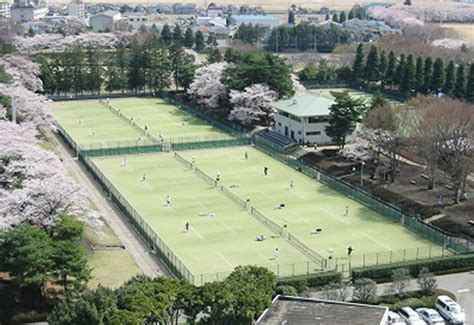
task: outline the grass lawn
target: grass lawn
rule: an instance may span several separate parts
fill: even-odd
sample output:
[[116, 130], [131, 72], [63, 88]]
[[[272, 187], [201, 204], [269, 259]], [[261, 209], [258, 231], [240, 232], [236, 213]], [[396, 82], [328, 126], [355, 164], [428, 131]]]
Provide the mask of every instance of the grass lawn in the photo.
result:
[[191, 138], [196, 139], [198, 138], [219, 137], [229, 138], [230, 136], [197, 117], [177, 108], [176, 106], [167, 103], [163, 100], [158, 98], [149, 98], [134, 97], [130, 98], [119, 98], [109, 100], [112, 107], [118, 110], [128, 118], [132, 120], [143, 129], [146, 125], [150, 134], [158, 138], [160, 134], [165, 139]]
[[[381, 262], [388, 262], [388, 259], [397, 260], [416, 258], [417, 250], [420, 257], [439, 255], [442, 251], [441, 247], [416, 235], [398, 224], [390, 221], [374, 211], [281, 163], [251, 147], [237, 147], [233, 148], [198, 150], [182, 152], [182, 156], [189, 160], [195, 157], [197, 166], [209, 175], [216, 175], [217, 172], [221, 173], [221, 183], [240, 198], [251, 200], [251, 204], [270, 219], [280, 225], [287, 223], [289, 232], [321, 255], [327, 257], [331, 255], [343, 263], [347, 256], [347, 249], [350, 245], [354, 250], [351, 260], [353, 266], [364, 263], [362, 254], [366, 254], [365, 264], [375, 263], [377, 258]], [[310, 234], [316, 228], [322, 228], [322, 234]], [[266, 177], [263, 172], [264, 165], [268, 167], [270, 173]], [[274, 209], [280, 203], [286, 204], [284, 209]], [[248, 152], [248, 160], [244, 159], [244, 151]], [[290, 188], [290, 180], [294, 181], [294, 187]], [[349, 213], [345, 215], [347, 205]], [[240, 187], [229, 187], [236, 184]]]
[[[253, 264], [266, 266], [282, 275], [292, 273], [293, 263], [301, 263], [296, 268], [301, 268], [300, 272], [306, 272], [308, 258], [280, 237], [276, 236], [244, 210], [217, 190], [206, 183], [176, 160], [172, 154], [162, 153], [158, 154], [129, 155], [126, 167], [122, 166], [123, 157], [104, 157], [94, 158], [95, 163], [166, 244], [193, 274], [213, 273], [203, 279], [214, 280], [216, 271], [226, 274], [239, 265]], [[255, 237], [263, 233], [268, 239], [262, 242], [256, 242]], [[273, 253], [276, 247], [281, 251], [277, 260], [273, 260]], [[166, 195], [172, 196], [172, 206], [166, 206]], [[215, 216], [199, 216], [203, 212], [214, 213]], [[184, 231], [185, 222], [190, 222], [189, 232]], [[146, 181], [141, 181], [143, 173], [146, 173]], [[281, 265], [278, 270], [276, 265]]]
[[457, 32], [462, 39], [468, 41], [474, 41], [474, 24], [472, 23], [443, 23], [441, 24], [437, 24], [438, 26], [449, 29], [452, 29]]

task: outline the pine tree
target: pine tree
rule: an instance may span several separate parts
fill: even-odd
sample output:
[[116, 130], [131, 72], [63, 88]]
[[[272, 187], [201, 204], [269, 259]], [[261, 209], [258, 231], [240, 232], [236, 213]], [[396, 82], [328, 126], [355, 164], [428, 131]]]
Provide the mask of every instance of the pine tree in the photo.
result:
[[137, 40], [135, 38], [132, 42], [130, 50], [130, 58], [129, 63], [127, 81], [128, 79], [128, 88], [135, 91], [139, 90], [143, 88], [145, 84], [144, 70], [144, 58], [143, 47], [139, 45]]
[[193, 31], [191, 27], [188, 27], [186, 30], [183, 43], [186, 48], [192, 48], [194, 44], [194, 35]]
[[195, 45], [196, 51], [200, 52], [204, 50], [205, 48], [205, 44], [204, 35], [199, 29], [196, 33], [195, 38]]
[[353, 10], [350, 10], [349, 14], [348, 15], [348, 20], [354, 19], [354, 14]]
[[423, 62], [423, 58], [421, 57], [417, 57], [415, 71], [416, 69], [415, 76], [415, 88], [417, 92], [421, 92], [423, 87], [424, 79], [424, 72], [423, 68], [424, 68]]
[[394, 78], [393, 79], [393, 84], [397, 86], [400, 86], [402, 82], [403, 74], [405, 66], [405, 55], [403, 54], [401, 54], [398, 64], [395, 70]]
[[453, 93], [454, 86], [455, 80], [455, 66], [454, 61], [450, 60], [446, 68], [445, 74], [445, 78], [442, 90], [444, 94], [451, 96]]
[[465, 84], [464, 65], [460, 64], [456, 72], [456, 79], [453, 93], [454, 97], [459, 98], [459, 99], [464, 98], [466, 91]]
[[218, 45], [216, 37], [214, 33], [209, 33], [208, 37], [206, 41], [206, 44], [211, 47], [216, 47]]
[[434, 92], [436, 94], [440, 91], [441, 91], [444, 84], [445, 76], [445, 72], [444, 63], [442, 59], [441, 58], [437, 58], [434, 63], [433, 66], [433, 73], [431, 81], [430, 90]]
[[353, 79], [355, 82], [360, 81], [363, 77], [364, 62], [363, 64], [364, 58], [363, 46], [364, 45], [360, 44], [357, 48], [357, 50], [354, 62], [352, 67]]
[[369, 51], [366, 62], [365, 69], [365, 77], [368, 82], [368, 83], [373, 82], [377, 82], [380, 78], [380, 61], [378, 52], [378, 48], [376, 46], [372, 45]]
[[382, 87], [384, 87], [386, 78], [387, 64], [388, 64], [387, 59], [386, 53], [387, 52], [383, 51], [382, 52], [380, 55], [380, 62], [379, 69], [381, 84]]
[[207, 60], [208, 64], [210, 64], [220, 62], [223, 60], [223, 57], [219, 49], [217, 48], [210, 48], [207, 56]]
[[330, 20], [330, 16], [328, 12], [325, 17], [326, 22], [327, 21]]
[[179, 24], [176, 24], [173, 30], [173, 44], [178, 46], [182, 46], [184, 41], [184, 37], [180, 26]]
[[469, 73], [468, 73], [466, 90], [465, 97], [468, 101], [473, 102], [474, 102], [474, 64], [473, 62], [470, 66]]
[[346, 15], [344, 11], [341, 11], [340, 15], [339, 16], [339, 22], [342, 23], [346, 21], [347, 19]]
[[412, 92], [413, 89], [415, 85], [415, 79], [416, 75], [414, 58], [412, 54], [409, 54], [406, 59], [405, 64], [403, 68], [402, 78], [401, 82], [400, 89], [403, 92], [408, 93]]
[[338, 13], [334, 13], [332, 19], [333, 22], [339, 22], [339, 18], [337, 14]]
[[163, 42], [166, 46], [168, 46], [172, 44], [173, 36], [171, 30], [171, 29], [168, 24], [165, 24], [161, 32], [161, 38]]
[[385, 77], [386, 83], [390, 85], [393, 85], [395, 75], [396, 67], [396, 57], [393, 51], [390, 51], [388, 57], [387, 67]]
[[99, 96], [102, 88], [103, 82], [103, 73], [102, 68], [100, 64], [100, 59], [101, 55], [98, 49], [89, 48], [86, 54], [87, 58], [88, 72], [86, 75], [85, 85], [85, 89], [92, 93], [96, 92]]
[[290, 10], [288, 14], [288, 24], [290, 25], [294, 25], [296, 20], [295, 17], [295, 12], [292, 10]]
[[428, 94], [430, 92], [430, 88], [433, 71], [433, 62], [431, 58], [432, 57], [426, 57], [424, 62], [424, 66], [423, 79], [424, 79], [422, 87], [422, 91], [424, 94]]

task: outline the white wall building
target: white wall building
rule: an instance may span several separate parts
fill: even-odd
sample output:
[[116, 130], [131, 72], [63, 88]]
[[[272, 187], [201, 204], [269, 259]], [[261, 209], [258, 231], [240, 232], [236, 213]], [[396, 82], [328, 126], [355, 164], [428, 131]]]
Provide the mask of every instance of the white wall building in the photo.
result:
[[80, 0], [75, 0], [69, 3], [68, 2], [67, 8], [68, 14], [69, 16], [73, 16], [79, 18], [85, 18], [86, 16], [86, 6], [84, 2]]
[[11, 19], [15, 21], [24, 22], [32, 21], [35, 20], [39, 20], [46, 16], [48, 12], [49, 11], [47, 7], [36, 7], [32, 6], [22, 7], [17, 7], [13, 6], [11, 9]]
[[6, 20], [10, 19], [11, 15], [11, 4], [8, 2], [0, 2], [0, 21], [2, 20]]
[[96, 32], [100, 32], [115, 31], [116, 25], [122, 18], [120, 12], [114, 11], [109, 10], [95, 15], [91, 17], [89, 21], [91, 28]]
[[310, 95], [295, 97], [287, 100], [283, 100], [273, 103], [272, 106], [277, 112], [275, 115], [275, 131], [299, 143], [323, 144], [332, 142], [331, 138], [325, 133], [325, 128], [328, 124], [330, 106], [334, 104], [334, 101], [320, 96]]

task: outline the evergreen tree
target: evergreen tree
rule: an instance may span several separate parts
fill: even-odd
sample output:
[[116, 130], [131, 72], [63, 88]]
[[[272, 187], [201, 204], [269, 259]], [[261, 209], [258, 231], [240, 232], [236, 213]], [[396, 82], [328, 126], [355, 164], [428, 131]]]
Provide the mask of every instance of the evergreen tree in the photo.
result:
[[401, 54], [397, 67], [396, 67], [394, 76], [393, 80], [393, 84], [397, 86], [400, 86], [402, 81], [404, 69], [405, 67], [405, 55], [403, 54]]
[[290, 10], [288, 14], [288, 24], [293, 25], [294, 25], [296, 21], [295, 16], [295, 12], [292, 10]]
[[412, 2], [411, 4], [411, 0], [405, 0], [404, 3], [404, 5], [409, 6], [411, 6]]
[[369, 83], [373, 82], [377, 82], [380, 78], [380, 62], [379, 58], [378, 49], [376, 46], [372, 45], [369, 51], [366, 62], [365, 69], [365, 77], [368, 82]]
[[352, 67], [353, 79], [356, 83], [357, 82], [363, 79], [364, 59], [363, 45], [359, 44], [357, 48], [357, 50], [354, 62]]
[[395, 75], [396, 67], [396, 63], [397, 59], [393, 51], [390, 51], [388, 57], [387, 67], [385, 75], [386, 84], [393, 85]]
[[119, 75], [118, 68], [114, 65], [112, 65], [107, 68], [105, 76], [106, 81], [105, 82], [105, 89], [110, 93], [114, 91], [123, 89], [122, 86], [121, 80]]
[[82, 47], [78, 46], [74, 46], [71, 53], [65, 55], [70, 55], [71, 59], [69, 67], [63, 67], [66, 69], [71, 69], [71, 77], [72, 89], [76, 95], [83, 92], [85, 88], [86, 71], [84, 70], [85, 56]]
[[49, 94], [53, 94], [56, 92], [57, 86], [56, 80], [54, 76], [53, 72], [49, 64], [47, 59], [43, 56], [41, 55], [36, 58], [36, 60], [40, 65], [40, 79], [42, 80], [43, 84], [43, 92]]
[[350, 10], [349, 14], [348, 15], [348, 20], [354, 19], [354, 14], [353, 10]]
[[216, 47], [218, 45], [216, 37], [214, 33], [209, 33], [208, 38], [206, 41], [206, 44], [211, 47]]
[[99, 96], [103, 85], [103, 73], [102, 68], [99, 62], [101, 55], [98, 49], [89, 48], [87, 51], [87, 56], [88, 72], [86, 76], [86, 85], [85, 89], [92, 93], [96, 92]]
[[344, 11], [341, 11], [340, 15], [339, 16], [339, 22], [342, 23], [346, 21], [347, 19], [346, 15]]
[[384, 87], [386, 78], [387, 64], [388, 64], [387, 59], [386, 53], [387, 52], [383, 51], [382, 52], [380, 55], [379, 73], [380, 73], [381, 86]]
[[339, 18], [337, 14], [338, 13], [334, 13], [332, 19], [333, 22], [339, 22]]
[[127, 81], [128, 79], [128, 88], [135, 91], [142, 89], [145, 85], [144, 71], [145, 57], [143, 51], [143, 47], [139, 45], [137, 40], [135, 38], [132, 42], [130, 50], [130, 58], [129, 63]]
[[328, 12], [325, 17], [326, 22], [327, 21], [330, 20], [330, 16]]
[[161, 92], [170, 86], [170, 83], [172, 71], [172, 67], [168, 49], [166, 48], [154, 46], [148, 51], [149, 62], [147, 71], [146, 76], [147, 81], [147, 85], [149, 89], [155, 92]]
[[436, 94], [440, 91], [441, 91], [444, 84], [445, 76], [445, 72], [444, 63], [442, 59], [441, 58], [437, 58], [434, 63], [433, 66], [433, 73], [431, 81], [430, 90], [434, 92]]
[[470, 66], [469, 73], [468, 73], [466, 89], [465, 96], [466, 99], [471, 102], [474, 102], [474, 64], [473, 62]]
[[453, 94], [454, 87], [455, 81], [455, 66], [454, 61], [450, 60], [446, 68], [445, 78], [443, 88], [443, 93], [450, 96]]
[[177, 91], [181, 87], [187, 88], [193, 79], [194, 73], [195, 68], [193, 64], [193, 57], [189, 54], [187, 54], [181, 46], [173, 46], [171, 49], [170, 56], [172, 67], [174, 83]]
[[431, 58], [432, 57], [426, 57], [424, 63], [423, 83], [422, 87], [422, 91], [424, 94], [428, 94], [430, 92], [430, 88], [433, 71], [433, 62]]
[[184, 41], [184, 37], [182, 31], [182, 30], [179, 24], [176, 24], [173, 30], [173, 44], [178, 46], [182, 46]]
[[184, 42], [183, 43], [186, 48], [192, 48], [194, 44], [194, 35], [193, 31], [191, 27], [188, 27], [186, 30], [184, 38]]
[[210, 48], [207, 57], [207, 62], [210, 64], [220, 62], [223, 60], [223, 57], [219, 49], [217, 48]]
[[205, 48], [205, 44], [204, 35], [199, 29], [196, 33], [195, 38], [195, 47], [196, 51], [200, 52], [204, 50]]
[[170, 26], [167, 24], [165, 24], [161, 32], [161, 38], [164, 44], [167, 46], [171, 45], [173, 40], [173, 35]]
[[123, 92], [128, 88], [128, 75], [127, 75], [129, 63], [128, 61], [127, 50], [126, 46], [122, 43], [120, 43], [117, 48], [115, 52], [115, 59], [114, 64], [117, 68], [117, 70], [120, 86], [117, 90], [121, 90], [123, 94]]
[[424, 65], [423, 58], [421, 57], [417, 57], [416, 63], [415, 74], [415, 88], [417, 92], [422, 92], [424, 81]]
[[416, 72], [414, 58], [412, 54], [409, 54], [406, 59], [406, 60], [405, 64], [403, 68], [402, 79], [401, 83], [400, 88], [401, 91], [407, 93], [411, 93], [415, 86], [416, 78]]
[[464, 65], [460, 64], [456, 72], [456, 77], [454, 89], [453, 93], [454, 97], [461, 99], [465, 97], [466, 87], [465, 89], [465, 84]]

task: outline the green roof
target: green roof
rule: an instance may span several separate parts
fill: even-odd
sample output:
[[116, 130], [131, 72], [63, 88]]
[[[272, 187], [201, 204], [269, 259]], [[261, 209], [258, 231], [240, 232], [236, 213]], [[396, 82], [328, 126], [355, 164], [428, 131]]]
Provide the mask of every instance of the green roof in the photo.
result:
[[294, 97], [287, 100], [281, 100], [272, 104], [272, 106], [275, 110], [286, 112], [293, 115], [300, 117], [321, 116], [325, 116], [329, 115], [329, 109], [335, 102], [332, 100], [321, 96], [309, 95], [305, 95], [307, 96]]

